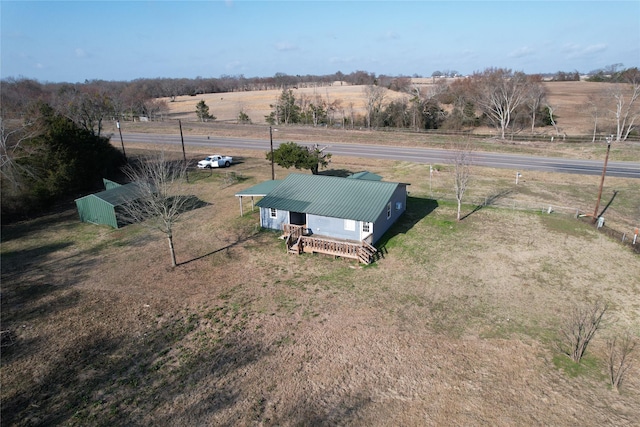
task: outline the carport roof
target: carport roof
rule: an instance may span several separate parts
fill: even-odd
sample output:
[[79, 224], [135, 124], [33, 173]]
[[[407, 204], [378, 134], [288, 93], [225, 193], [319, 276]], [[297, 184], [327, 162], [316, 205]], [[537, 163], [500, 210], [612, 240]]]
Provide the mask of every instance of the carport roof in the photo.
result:
[[266, 181], [238, 192], [234, 195], [237, 197], [246, 196], [265, 196], [273, 190], [283, 182], [283, 180], [269, 180], [271, 181]]

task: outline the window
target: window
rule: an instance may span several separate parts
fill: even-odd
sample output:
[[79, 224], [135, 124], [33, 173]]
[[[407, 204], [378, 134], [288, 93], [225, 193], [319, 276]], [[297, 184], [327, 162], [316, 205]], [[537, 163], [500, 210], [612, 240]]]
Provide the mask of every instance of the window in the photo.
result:
[[344, 219], [344, 229], [348, 231], [355, 231], [355, 221], [353, 220]]
[[387, 219], [391, 218], [391, 213], [392, 211], [391, 206], [392, 206], [390, 201], [387, 206]]
[[277, 218], [277, 209], [273, 208], [270, 208], [270, 217], [273, 218]]
[[399, 201], [395, 203], [395, 209], [397, 210], [401, 210], [402, 208], [402, 202]]
[[365, 233], [369, 233], [370, 231], [370, 223], [368, 222], [362, 222], [362, 232]]

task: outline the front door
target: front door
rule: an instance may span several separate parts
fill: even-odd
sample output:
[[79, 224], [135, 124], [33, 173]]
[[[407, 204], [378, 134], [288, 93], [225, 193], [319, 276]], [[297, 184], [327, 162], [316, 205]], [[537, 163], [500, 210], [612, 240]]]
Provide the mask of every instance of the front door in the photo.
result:
[[305, 213], [295, 212], [290, 212], [289, 220], [291, 225], [302, 225], [302, 226], [306, 225], [306, 215]]

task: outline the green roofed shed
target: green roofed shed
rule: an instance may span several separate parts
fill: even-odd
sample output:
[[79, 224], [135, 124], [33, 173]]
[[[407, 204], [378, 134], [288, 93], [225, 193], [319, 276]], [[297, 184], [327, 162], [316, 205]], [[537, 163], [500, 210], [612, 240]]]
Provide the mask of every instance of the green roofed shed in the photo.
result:
[[118, 228], [122, 223], [119, 219], [119, 207], [125, 204], [132, 202], [138, 198], [138, 186], [134, 183], [130, 183], [124, 185], [116, 186], [104, 191], [86, 196], [75, 200], [81, 222], [109, 225], [114, 228]]

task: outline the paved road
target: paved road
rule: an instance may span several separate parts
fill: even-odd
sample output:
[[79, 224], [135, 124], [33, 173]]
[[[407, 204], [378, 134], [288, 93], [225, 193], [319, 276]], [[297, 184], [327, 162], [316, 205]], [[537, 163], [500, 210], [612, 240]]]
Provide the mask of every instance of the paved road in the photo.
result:
[[[592, 175], [601, 175], [604, 159], [599, 161], [540, 157], [509, 154], [473, 152], [473, 162], [477, 165], [496, 168], [511, 169], [515, 171], [524, 170], [531, 170], [575, 174]], [[335, 155], [369, 158], [386, 159], [390, 161], [404, 161], [427, 164], [445, 164], [451, 162], [452, 151], [440, 149], [335, 143], [330, 143], [328, 151]], [[239, 138], [209, 138], [205, 136], [184, 136], [185, 146], [211, 147], [211, 154], [217, 153], [233, 155], [233, 149], [242, 149], [259, 150], [265, 152], [270, 149], [268, 140], [243, 139]], [[122, 133], [126, 148], [126, 143], [144, 143], [181, 144], [180, 135], [145, 134], [137, 133]], [[640, 163], [608, 161], [607, 176], [611, 176], [640, 179]], [[119, 135], [115, 134], [112, 138], [114, 144], [120, 144]], [[318, 142], [318, 146], [325, 147], [326, 143]], [[278, 146], [280, 142], [274, 141], [274, 149]]]

